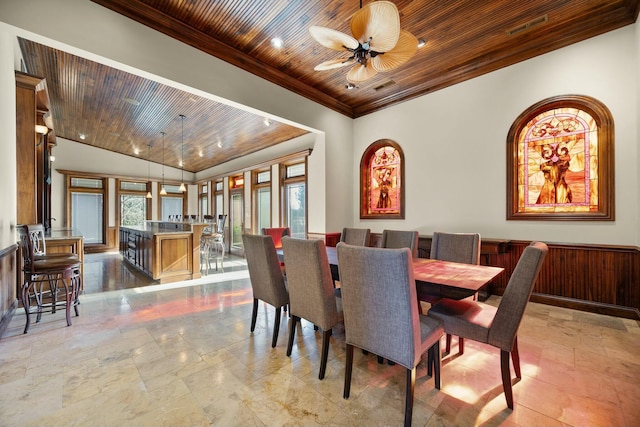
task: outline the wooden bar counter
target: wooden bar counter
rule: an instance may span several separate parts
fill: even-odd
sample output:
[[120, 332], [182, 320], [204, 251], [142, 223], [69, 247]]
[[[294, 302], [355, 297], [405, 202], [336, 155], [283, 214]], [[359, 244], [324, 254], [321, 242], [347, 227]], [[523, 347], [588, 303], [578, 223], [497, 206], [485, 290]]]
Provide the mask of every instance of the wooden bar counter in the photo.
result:
[[202, 223], [172, 222], [164, 222], [148, 221], [144, 226], [136, 227], [120, 227], [120, 252], [125, 260], [155, 280], [164, 283], [201, 278], [200, 267], [200, 239], [203, 229], [210, 224]]

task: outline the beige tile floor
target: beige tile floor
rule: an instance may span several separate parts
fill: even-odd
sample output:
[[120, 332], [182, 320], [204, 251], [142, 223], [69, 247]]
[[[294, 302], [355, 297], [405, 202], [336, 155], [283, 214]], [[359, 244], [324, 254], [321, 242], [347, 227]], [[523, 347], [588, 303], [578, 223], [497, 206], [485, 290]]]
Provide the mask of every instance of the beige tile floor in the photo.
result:
[[[283, 315], [277, 348], [270, 347], [274, 314], [272, 308], [261, 304], [255, 333], [249, 332], [252, 295], [247, 273], [243, 268], [189, 282], [89, 293], [81, 296], [80, 317], [74, 317], [72, 327], [66, 327], [63, 313], [45, 314], [41, 322], [32, 324], [29, 334], [23, 335], [24, 313], [19, 308], [0, 342], [0, 426], [365, 426], [402, 425], [405, 375], [403, 367], [377, 364], [375, 356], [356, 352], [350, 400], [342, 399], [345, 353], [344, 330], [338, 327], [332, 337], [325, 380], [317, 380], [321, 335], [303, 320], [291, 358], [285, 357], [288, 319]], [[443, 360], [441, 390], [434, 390], [433, 378], [427, 377], [424, 360], [418, 368], [412, 426], [633, 426], [640, 425], [640, 327], [636, 321], [530, 303], [520, 328], [519, 339], [523, 378], [514, 383], [515, 410], [507, 410], [502, 391], [498, 350], [469, 341], [463, 355], [446, 355]], [[487, 301], [498, 305], [498, 296]]]

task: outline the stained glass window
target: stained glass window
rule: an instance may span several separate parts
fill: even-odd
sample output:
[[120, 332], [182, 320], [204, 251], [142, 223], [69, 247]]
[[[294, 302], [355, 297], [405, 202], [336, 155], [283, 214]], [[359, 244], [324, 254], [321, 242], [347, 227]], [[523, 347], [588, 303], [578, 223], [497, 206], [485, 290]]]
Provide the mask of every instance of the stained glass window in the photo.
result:
[[598, 141], [597, 126], [594, 120], [587, 112], [574, 108], [558, 108], [541, 113], [533, 119], [521, 130], [518, 148], [519, 175], [518, 184], [521, 188], [519, 206], [525, 209], [541, 212], [584, 212], [598, 209], [597, 174], [598, 162]]
[[507, 219], [614, 220], [614, 141], [613, 118], [606, 106], [594, 98], [578, 95], [567, 95], [546, 99], [530, 107], [519, 116], [513, 124], [507, 137], [507, 154], [509, 161], [507, 169]]
[[361, 218], [404, 218], [403, 209], [404, 205], [403, 194], [403, 154], [399, 144], [389, 140], [380, 140], [369, 146], [363, 155], [361, 162]]

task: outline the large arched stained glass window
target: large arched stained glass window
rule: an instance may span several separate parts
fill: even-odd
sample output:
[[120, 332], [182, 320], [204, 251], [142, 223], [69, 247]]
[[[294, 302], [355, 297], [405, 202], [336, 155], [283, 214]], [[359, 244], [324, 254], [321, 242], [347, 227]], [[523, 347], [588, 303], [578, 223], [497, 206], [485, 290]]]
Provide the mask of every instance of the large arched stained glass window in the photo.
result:
[[592, 98], [581, 96], [563, 96], [545, 100], [529, 108], [514, 123], [508, 135], [508, 194], [507, 219], [566, 220], [586, 219], [593, 220], [614, 220], [613, 156], [613, 122], [609, 110], [600, 102]]
[[360, 174], [361, 207], [360, 218], [365, 219], [383, 218], [388, 219], [404, 219], [404, 190], [403, 186], [404, 174], [404, 155], [399, 145], [393, 141], [386, 139], [375, 141], [369, 146], [361, 158]]

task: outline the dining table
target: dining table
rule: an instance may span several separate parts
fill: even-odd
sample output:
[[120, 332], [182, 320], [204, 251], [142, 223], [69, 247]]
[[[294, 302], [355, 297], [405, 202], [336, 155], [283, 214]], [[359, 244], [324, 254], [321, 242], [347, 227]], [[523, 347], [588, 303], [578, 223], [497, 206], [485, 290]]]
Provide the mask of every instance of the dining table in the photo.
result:
[[[444, 298], [460, 300], [474, 295], [484, 286], [503, 272], [504, 268], [500, 267], [460, 263], [424, 258], [413, 258], [413, 264], [414, 278], [416, 282], [416, 290], [419, 299], [435, 301]], [[339, 281], [339, 272], [337, 248], [326, 246], [326, 252], [334, 281]], [[280, 260], [284, 260], [282, 249], [278, 249], [277, 253]]]

